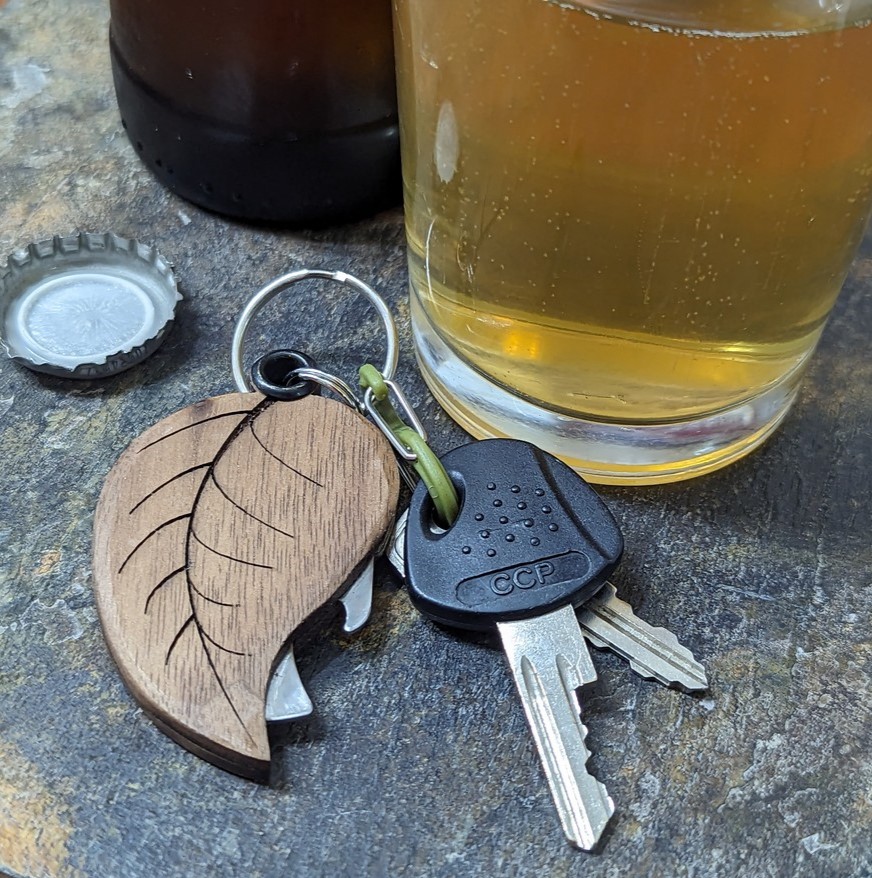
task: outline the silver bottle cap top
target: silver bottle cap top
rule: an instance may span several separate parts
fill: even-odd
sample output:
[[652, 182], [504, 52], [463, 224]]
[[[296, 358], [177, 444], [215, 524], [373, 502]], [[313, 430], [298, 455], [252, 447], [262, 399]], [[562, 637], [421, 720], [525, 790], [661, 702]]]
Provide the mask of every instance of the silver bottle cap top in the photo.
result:
[[172, 324], [176, 304], [181, 298], [170, 266], [154, 248], [111, 233], [101, 234], [82, 233], [33, 243], [11, 255], [4, 270], [0, 267], [0, 342], [10, 358], [36, 371], [64, 377], [91, 379], [114, 374], [135, 365], [158, 347]]

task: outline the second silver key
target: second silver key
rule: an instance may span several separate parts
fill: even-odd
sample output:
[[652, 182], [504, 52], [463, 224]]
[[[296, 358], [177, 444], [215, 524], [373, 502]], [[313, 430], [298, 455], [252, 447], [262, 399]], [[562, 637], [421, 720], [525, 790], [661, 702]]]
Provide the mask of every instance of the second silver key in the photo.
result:
[[618, 597], [614, 585], [607, 584], [583, 606], [578, 615], [579, 626], [591, 644], [599, 648], [607, 648], [628, 661], [632, 670], [643, 677], [654, 679], [666, 686], [678, 688], [686, 692], [704, 691], [709, 686], [704, 666], [693, 656], [690, 650], [680, 644], [676, 636], [665, 628], [652, 626], [640, 619], [629, 604]]

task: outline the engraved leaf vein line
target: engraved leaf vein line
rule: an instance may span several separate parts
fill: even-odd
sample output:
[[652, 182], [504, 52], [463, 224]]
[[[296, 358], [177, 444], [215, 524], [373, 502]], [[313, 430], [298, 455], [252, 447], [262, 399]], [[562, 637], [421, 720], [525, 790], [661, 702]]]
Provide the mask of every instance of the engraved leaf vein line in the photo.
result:
[[213, 657], [207, 645], [207, 638], [202, 626], [196, 618], [196, 613], [194, 612], [191, 617], [194, 621], [207, 662], [224, 697], [249, 740], [254, 744], [254, 740], [228, 691], [224, 682], [217, 668]]
[[197, 620], [195, 620], [199, 631], [203, 637], [220, 650], [228, 654], [242, 657], [246, 657], [250, 656], [250, 653], [232, 649], [224, 645], [213, 638]]
[[321, 488], [324, 488], [324, 485], [313, 478], [298, 470], [273, 452], [267, 447], [257, 434], [255, 430], [253, 421], [249, 421], [249, 428], [252, 435], [256, 441], [265, 452], [285, 467], [304, 479]]
[[192, 518], [194, 512], [190, 512], [172, 518], [165, 521], [156, 527], [145, 536], [131, 551], [122, 563], [117, 574], [121, 574], [127, 564], [140, 548], [159, 532], [175, 523], [183, 520]]
[[295, 540], [295, 535], [285, 531], [278, 527], [260, 518], [233, 499], [221, 485], [217, 480], [213, 466], [209, 474], [211, 481], [228, 502], [248, 517], [274, 531]]
[[145, 496], [130, 510], [129, 514], [132, 514], [149, 499], [161, 490], [171, 484], [175, 481], [191, 473], [211, 466], [211, 460], [207, 462], [193, 466], [176, 474], [158, 486]]
[[[197, 618], [195, 613], [192, 612], [180, 628], [167, 650], [165, 663], [168, 663], [173, 651], [181, 639], [184, 633], [190, 625], [194, 625], [201, 639], [206, 640], [220, 650], [229, 654], [244, 657], [250, 655], [247, 653], [233, 650], [220, 643], [210, 636], [205, 630]], [[211, 668], [215, 671], [211, 656], [206, 648], [207, 654]], [[226, 691], [219, 677], [218, 677], [222, 690], [227, 695]], [[239, 715], [233, 707], [234, 711], [239, 718]]]
[[253, 567], [270, 570], [275, 568], [273, 566], [259, 563], [235, 557], [220, 551], [211, 546], [202, 540], [192, 528], [191, 529], [191, 535], [197, 543], [209, 552], [215, 555], [231, 561]]
[[182, 625], [176, 634], [167, 650], [165, 658], [165, 665], [168, 665], [171, 656], [173, 652], [187, 628], [195, 622], [195, 617], [193, 612]]
[[173, 571], [162, 579], [150, 592], [145, 603], [144, 612], [147, 614], [149, 610], [149, 606], [152, 599], [166, 584], [180, 574], [185, 572], [186, 568], [182, 566]]
[[168, 433], [156, 439], [139, 449], [135, 452], [139, 454], [171, 437], [206, 423], [229, 417], [240, 416], [250, 416], [253, 410], [238, 410], [210, 416], [199, 421], [186, 425]]
[[193, 581], [190, 581], [190, 586], [197, 595], [204, 600], [214, 605], [232, 608], [237, 608], [241, 606], [239, 603], [231, 603], [218, 600], [207, 595], [201, 591]]
[[[192, 541], [197, 539], [193, 529], [193, 518], [207, 485], [211, 481], [221, 490], [214, 481], [214, 471], [220, 461], [240, 435], [254, 420], [275, 402], [270, 399], [264, 399], [246, 413], [246, 417], [235, 425], [215, 455], [198, 488], [192, 504], [192, 512], [188, 522], [185, 544], [185, 562], [189, 604], [191, 608], [191, 618], [196, 628], [201, 646], [208, 665], [224, 698], [249, 740], [255, 744], [255, 739], [249, 730], [234, 701], [217, 666], [209, 644], [212, 643], [217, 648], [240, 657], [247, 657], [245, 653], [233, 651], [214, 640], [206, 631], [197, 614], [196, 601], [197, 589], [191, 575], [191, 560]], [[189, 624], [185, 622], [183, 629]]]

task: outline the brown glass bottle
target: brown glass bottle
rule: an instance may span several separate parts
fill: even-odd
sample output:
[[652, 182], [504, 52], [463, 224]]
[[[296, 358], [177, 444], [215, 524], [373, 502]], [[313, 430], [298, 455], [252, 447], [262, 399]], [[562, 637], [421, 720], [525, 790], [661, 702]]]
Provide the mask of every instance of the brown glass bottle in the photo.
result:
[[160, 181], [179, 195], [206, 208], [241, 218], [312, 225], [357, 218], [400, 200], [398, 137], [390, 0], [212, 0], [208, 4], [191, 0], [111, 0], [110, 40], [115, 87], [122, 118], [130, 140]]

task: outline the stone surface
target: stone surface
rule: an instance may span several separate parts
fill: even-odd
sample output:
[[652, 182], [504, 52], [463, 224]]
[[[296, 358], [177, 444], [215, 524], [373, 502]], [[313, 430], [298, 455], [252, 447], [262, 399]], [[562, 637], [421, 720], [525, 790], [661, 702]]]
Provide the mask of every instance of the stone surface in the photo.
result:
[[[177, 325], [163, 348], [136, 369], [100, 383], [68, 383], [0, 363], [0, 557], [0, 873], [29, 878], [224, 876], [569, 876], [867, 876], [872, 874], [872, 560], [869, 479], [872, 450], [872, 304], [872, 246], [857, 260], [793, 413], [773, 439], [753, 456], [720, 473], [674, 486], [603, 491], [625, 531], [627, 552], [615, 584], [650, 622], [670, 625], [707, 665], [712, 691], [693, 698], [638, 679], [610, 654], [595, 654], [601, 678], [584, 700], [595, 771], [617, 802], [617, 814], [598, 854], [582, 855], [566, 846], [502, 657], [493, 647], [437, 628], [418, 618], [385, 564], [379, 566], [373, 623], [358, 637], [342, 637], [336, 612], [326, 611], [296, 651], [317, 712], [277, 739], [276, 776], [268, 788], [241, 781], [193, 757], [160, 733], [129, 698], [106, 651], [95, 615], [89, 566], [92, 515], [104, 477], [126, 444], [150, 424], [197, 399], [233, 389], [228, 358], [233, 321], [248, 296], [271, 278], [299, 266], [340, 267], [374, 284], [392, 303], [404, 334], [400, 378], [442, 452], [465, 439], [430, 399], [414, 366], [408, 333], [402, 219], [399, 209], [353, 226], [296, 233], [244, 226], [205, 213], [158, 188], [124, 137], [114, 105], [106, 43], [107, 7], [101, 0], [0, 1], [0, 253], [57, 232], [109, 229], [156, 244], [175, 266], [184, 296]], [[379, 329], [362, 304], [333, 292], [325, 298], [313, 294], [270, 306], [251, 345], [303, 347], [327, 367], [349, 377], [364, 358], [380, 356]]]

